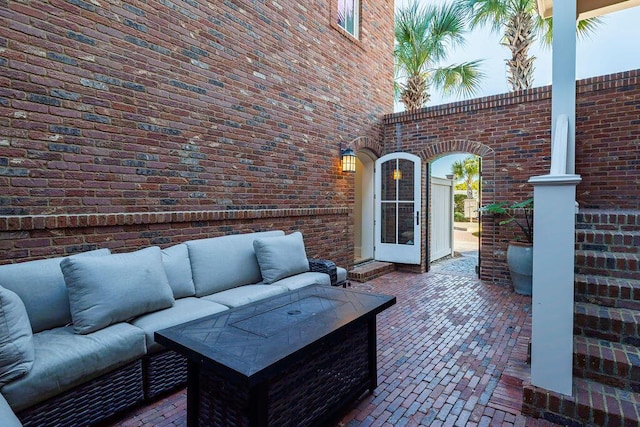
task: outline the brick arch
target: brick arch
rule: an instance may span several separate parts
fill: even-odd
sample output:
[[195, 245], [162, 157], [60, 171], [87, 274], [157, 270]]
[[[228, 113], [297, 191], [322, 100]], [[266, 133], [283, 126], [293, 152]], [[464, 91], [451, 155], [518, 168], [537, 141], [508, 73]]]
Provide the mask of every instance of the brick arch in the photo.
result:
[[354, 139], [348, 145], [356, 152], [363, 150], [368, 150], [373, 153], [377, 157], [381, 157], [383, 151], [383, 147], [380, 141], [375, 141], [371, 138], [366, 136], [362, 136]]
[[451, 140], [447, 141], [443, 141], [430, 144], [425, 147], [416, 154], [425, 161], [431, 161], [443, 156], [456, 153], [470, 153], [482, 157], [487, 160], [490, 160], [494, 154], [494, 149], [484, 144], [477, 142], [465, 140]]
[[441, 141], [425, 145], [417, 154], [424, 162], [432, 162], [439, 158], [450, 154], [461, 153], [468, 153], [482, 157], [482, 195], [483, 203], [491, 203], [494, 201], [495, 169], [495, 150], [491, 147], [479, 142], [472, 141], [461, 139], [453, 139], [455, 140]]

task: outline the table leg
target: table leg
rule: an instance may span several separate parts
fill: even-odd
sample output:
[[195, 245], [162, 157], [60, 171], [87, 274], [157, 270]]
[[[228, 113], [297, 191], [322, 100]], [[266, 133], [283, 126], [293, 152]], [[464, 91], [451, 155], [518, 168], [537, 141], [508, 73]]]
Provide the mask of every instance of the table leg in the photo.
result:
[[199, 423], [199, 412], [200, 390], [199, 380], [200, 376], [200, 365], [188, 359], [187, 364], [188, 369], [187, 378], [187, 427], [198, 427]]
[[269, 403], [268, 398], [268, 384], [265, 382], [253, 387], [249, 392], [249, 408], [250, 412], [249, 421], [251, 427], [266, 427], [268, 424], [268, 407]]
[[369, 388], [370, 392], [373, 392], [377, 386], [377, 340], [376, 317], [374, 316], [368, 323], [368, 345], [369, 367]]

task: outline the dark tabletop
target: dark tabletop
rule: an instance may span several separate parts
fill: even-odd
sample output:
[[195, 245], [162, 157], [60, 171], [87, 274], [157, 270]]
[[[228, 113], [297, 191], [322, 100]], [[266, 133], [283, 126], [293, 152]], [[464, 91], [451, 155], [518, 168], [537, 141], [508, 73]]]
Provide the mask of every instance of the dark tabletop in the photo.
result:
[[240, 376], [252, 383], [258, 381], [279, 365], [287, 362], [292, 356], [353, 322], [368, 320], [395, 303], [395, 297], [386, 295], [364, 293], [337, 287], [315, 285], [260, 301], [156, 332], [156, 341], [165, 346], [209, 367], [218, 369], [220, 375]]

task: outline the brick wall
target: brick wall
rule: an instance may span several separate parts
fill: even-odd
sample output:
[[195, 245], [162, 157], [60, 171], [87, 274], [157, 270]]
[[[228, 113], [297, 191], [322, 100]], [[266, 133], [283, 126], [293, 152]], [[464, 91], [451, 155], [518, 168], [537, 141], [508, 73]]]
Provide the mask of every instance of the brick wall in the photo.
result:
[[121, 252], [152, 244], [165, 246], [192, 238], [271, 228], [303, 231], [311, 254], [328, 257], [346, 266], [352, 254], [350, 223], [354, 178], [339, 172], [339, 145], [361, 136], [376, 142], [380, 137], [382, 115], [392, 109], [393, 2], [389, 0], [362, 1], [360, 41], [355, 41], [333, 24], [331, 10], [335, 3], [324, 0], [300, 1], [229, 0], [209, 2], [186, 0], [135, 2], [87, 2], [79, 0], [0, 2], [0, 263], [68, 253], [105, 245]]
[[[396, 135], [399, 129], [401, 150], [417, 154], [427, 163], [448, 154], [467, 152], [482, 156], [482, 204], [505, 200], [518, 201], [532, 196], [533, 189], [527, 182], [530, 177], [548, 173], [550, 162], [551, 86], [520, 92], [494, 96], [428, 108], [410, 113], [399, 113], [386, 116], [383, 142], [386, 147], [397, 147]], [[582, 182], [577, 188], [577, 199], [582, 208], [625, 209], [640, 209], [640, 70], [582, 80], [577, 83], [576, 172], [582, 176]], [[507, 242], [515, 236], [512, 229], [496, 226], [493, 218], [484, 218], [482, 222], [481, 275], [483, 279], [504, 283], [509, 281], [505, 263]]]

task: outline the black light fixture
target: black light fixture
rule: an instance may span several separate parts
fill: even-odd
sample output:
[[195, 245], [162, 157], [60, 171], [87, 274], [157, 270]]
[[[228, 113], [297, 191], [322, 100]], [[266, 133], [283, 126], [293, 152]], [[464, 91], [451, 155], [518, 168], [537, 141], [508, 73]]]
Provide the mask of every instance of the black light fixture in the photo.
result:
[[349, 147], [345, 149], [341, 148], [341, 156], [342, 172], [356, 172], [356, 157], [355, 153], [352, 148]]

